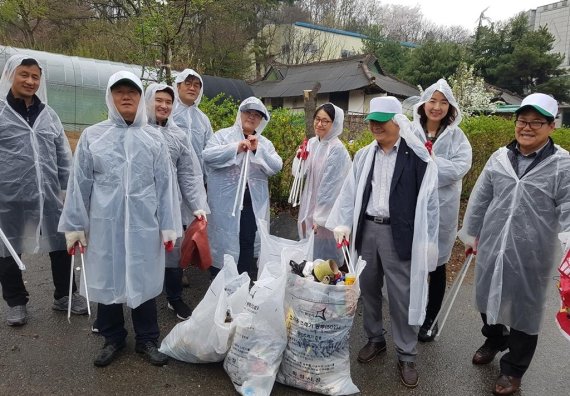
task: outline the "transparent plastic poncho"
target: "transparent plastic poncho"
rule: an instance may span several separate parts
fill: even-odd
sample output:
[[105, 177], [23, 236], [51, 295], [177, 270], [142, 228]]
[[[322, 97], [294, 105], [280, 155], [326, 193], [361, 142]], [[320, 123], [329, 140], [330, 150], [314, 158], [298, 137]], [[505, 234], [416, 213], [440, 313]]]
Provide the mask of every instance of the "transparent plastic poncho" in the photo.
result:
[[[316, 136], [309, 139], [306, 177], [304, 187], [301, 196], [298, 221], [298, 232], [301, 239], [306, 238], [311, 231], [314, 224], [318, 226], [315, 242], [314, 259], [335, 259], [338, 263], [342, 262], [342, 252], [337, 247], [333, 232], [325, 227], [327, 219], [352, 164], [349, 153], [338, 137], [343, 133], [344, 114], [343, 110], [334, 105], [335, 117], [330, 131], [324, 138], [320, 139]], [[300, 160], [295, 156], [293, 163], [293, 174], [300, 163]]]
[[[203, 95], [203, 81], [200, 75], [192, 69], [186, 69], [176, 76], [175, 83], [173, 87], [176, 97], [172, 117], [176, 124], [184, 131], [188, 134], [192, 146], [199, 160], [204, 174], [203, 155], [203, 151], [213, 135], [213, 130], [209, 119], [205, 113], [198, 108]], [[188, 106], [179, 99], [178, 92], [178, 84], [184, 83], [184, 80], [191, 75], [197, 77], [200, 81], [202, 86], [199, 94], [196, 100], [192, 106]]]
[[154, 128], [148, 125], [144, 101], [141, 96], [134, 122], [128, 126], [114, 105], [110, 88], [116, 81], [126, 78], [132, 80], [142, 89], [141, 81], [131, 72], [118, 72], [110, 77], [107, 88], [106, 100], [109, 111], [109, 118], [84, 130], [80, 138], [76, 151], [66, 199], [59, 227], [61, 232], [85, 230], [88, 241], [85, 257], [87, 285], [81, 284], [81, 292], [84, 293], [87, 286], [91, 300], [102, 304], [125, 303], [132, 309], [161, 293], [164, 279], [164, 247], [161, 235], [161, 230], [175, 230], [176, 218], [180, 216], [179, 204], [175, 205], [177, 197], [173, 196], [173, 180], [170, 157], [167, 146], [160, 133]]
[[[208, 175], [208, 202], [212, 213], [209, 217], [208, 230], [212, 253], [213, 265], [219, 268], [223, 266], [223, 254], [231, 254], [237, 262], [239, 257], [239, 251], [240, 209], [236, 211], [235, 216], [232, 216], [234, 201], [239, 185], [241, 169], [244, 165], [247, 152], [237, 153], [238, 145], [244, 138], [240, 115], [242, 107], [250, 103], [255, 103], [265, 108], [259, 99], [252, 97], [245, 99], [240, 105], [234, 126], [217, 131], [209, 142], [204, 152], [204, 162]], [[282, 160], [269, 140], [261, 135], [269, 120], [262, 119], [260, 124], [256, 131], [258, 138], [258, 147], [255, 153], [250, 152], [247, 180], [252, 201], [253, 209], [256, 219], [263, 219], [269, 222], [269, 197], [268, 178], [281, 170], [282, 166]], [[270, 113], [265, 109], [266, 114]]]
[[168, 118], [166, 125], [162, 126], [157, 125], [156, 121], [155, 104], [155, 96], [156, 92], [170, 87], [165, 84], [159, 84], [153, 83], [146, 88], [145, 93], [145, 99], [149, 124], [157, 128], [164, 138], [167, 144], [172, 162], [176, 188], [181, 204], [182, 220], [182, 224], [189, 225], [194, 219], [193, 212], [197, 210], [203, 210], [207, 213], [210, 213], [209, 207], [207, 203], [206, 191], [204, 187], [202, 171], [198, 158], [191, 146], [188, 135], [177, 126], [172, 117]]
[[[16, 54], [9, 58], [0, 77], [0, 226], [17, 253], [33, 253], [66, 250], [65, 238], [56, 230], [63, 206], [63, 191], [66, 190], [72, 160], [70, 147], [59, 117], [46, 103], [46, 84], [44, 72], [41, 76], [39, 88], [36, 95], [45, 105], [32, 127], [6, 102], [6, 97], [12, 85], [16, 69], [27, 56]], [[8, 249], [0, 241], [0, 257], [10, 256]]]
[[472, 245], [478, 240], [476, 270], [476, 303], [478, 311], [486, 313], [488, 324], [503, 324], [528, 334], [539, 334], [546, 302], [546, 292], [552, 281], [553, 272], [561, 258], [561, 249], [558, 237], [560, 232], [567, 238], [570, 228], [570, 157], [567, 151], [557, 146], [557, 151], [551, 156], [547, 157], [520, 179], [511, 164], [506, 147], [501, 148], [492, 155], [485, 166], [471, 194], [461, 229], [458, 234], [461, 240]]
[[461, 111], [450, 87], [444, 79], [440, 79], [424, 91], [419, 102], [414, 107], [414, 118], [413, 125], [416, 136], [423, 142], [427, 141], [424, 131], [420, 122], [419, 107], [423, 105], [430, 100], [435, 91], [441, 92], [449, 102], [451, 111], [451, 105], [456, 109], [456, 116], [454, 121], [443, 130], [433, 145], [433, 151], [438, 171], [438, 193], [440, 208], [439, 235], [439, 251], [438, 266], [448, 262], [456, 239], [462, 186], [462, 179], [471, 167], [472, 159], [472, 148], [467, 138], [459, 126], [462, 119]]
[[[400, 136], [421, 160], [427, 163], [426, 171], [418, 194], [415, 214], [411, 264], [410, 289], [410, 303], [408, 311], [408, 324], [413, 325], [422, 325], [425, 318], [425, 309], [427, 302], [428, 285], [427, 281], [428, 273], [436, 268], [438, 253], [437, 243], [439, 211], [437, 192], [437, 167], [422, 142], [414, 135], [410, 121], [403, 114], [397, 114], [392, 120], [400, 126]], [[350, 248], [352, 257], [356, 257], [354, 243], [354, 238], [358, 230], [358, 217], [362, 206], [362, 202], [367, 176], [371, 168], [377, 143], [373, 142], [357, 152], [354, 158], [352, 169], [348, 174], [339, 196], [327, 221], [327, 228], [332, 229], [338, 226], [345, 226], [352, 229]]]

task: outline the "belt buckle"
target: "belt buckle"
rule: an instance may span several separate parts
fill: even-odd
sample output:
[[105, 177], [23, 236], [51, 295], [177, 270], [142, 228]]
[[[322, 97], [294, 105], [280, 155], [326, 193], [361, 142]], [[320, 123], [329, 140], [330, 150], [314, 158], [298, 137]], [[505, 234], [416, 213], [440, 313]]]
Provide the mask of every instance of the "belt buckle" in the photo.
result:
[[385, 222], [385, 218], [380, 216], [375, 216], [373, 221], [378, 224], [384, 224]]

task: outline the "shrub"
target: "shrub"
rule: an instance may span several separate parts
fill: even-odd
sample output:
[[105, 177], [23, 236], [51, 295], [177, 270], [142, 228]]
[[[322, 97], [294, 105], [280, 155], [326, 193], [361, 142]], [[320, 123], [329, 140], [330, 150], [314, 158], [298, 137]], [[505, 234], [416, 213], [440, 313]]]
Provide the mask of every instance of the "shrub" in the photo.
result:
[[[285, 109], [276, 109], [271, 111], [271, 120], [263, 134], [272, 141], [276, 150], [283, 160], [283, 170], [269, 180], [271, 203], [281, 207], [286, 206], [293, 178], [291, 172], [292, 161], [298, 146], [304, 139], [305, 133], [304, 115]], [[473, 148], [473, 166], [464, 179], [462, 198], [468, 198], [479, 175], [492, 153], [500, 147], [504, 146], [514, 139], [514, 127], [513, 120], [495, 116], [474, 116], [465, 118], [460, 126], [468, 138]], [[199, 107], [210, 117], [214, 131], [233, 125], [238, 108], [238, 103], [220, 96], [210, 99], [204, 98]], [[341, 137], [352, 158], [358, 150], [367, 145], [373, 140], [371, 131], [365, 130], [355, 134], [345, 131]], [[556, 144], [570, 151], [570, 129], [566, 128], [556, 129], [552, 136]]]

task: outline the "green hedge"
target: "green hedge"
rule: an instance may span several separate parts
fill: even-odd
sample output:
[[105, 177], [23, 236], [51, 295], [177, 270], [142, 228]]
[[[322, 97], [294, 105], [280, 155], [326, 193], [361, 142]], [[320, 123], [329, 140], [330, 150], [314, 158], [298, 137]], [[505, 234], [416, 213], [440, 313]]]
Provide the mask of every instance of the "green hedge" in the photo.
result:
[[[270, 178], [270, 193], [272, 205], [286, 206], [292, 180], [291, 169], [292, 161], [298, 146], [303, 140], [305, 131], [303, 114], [283, 109], [276, 109], [271, 111], [271, 120], [263, 135], [272, 141], [277, 151], [283, 160], [283, 171]], [[514, 125], [512, 120], [494, 116], [478, 116], [465, 118], [460, 126], [467, 136], [473, 148], [473, 166], [465, 177], [462, 196], [468, 197], [480, 173], [491, 154], [514, 139]], [[210, 100], [204, 99], [199, 107], [210, 117], [214, 131], [233, 125], [238, 107], [235, 102], [228, 100], [222, 101], [223, 97], [217, 97]], [[362, 131], [355, 139], [348, 141], [342, 137], [349, 135], [345, 133], [341, 137], [352, 157], [361, 148], [370, 143], [373, 138], [369, 131]], [[557, 144], [570, 151], [570, 129], [566, 128], [556, 129], [552, 136]]]

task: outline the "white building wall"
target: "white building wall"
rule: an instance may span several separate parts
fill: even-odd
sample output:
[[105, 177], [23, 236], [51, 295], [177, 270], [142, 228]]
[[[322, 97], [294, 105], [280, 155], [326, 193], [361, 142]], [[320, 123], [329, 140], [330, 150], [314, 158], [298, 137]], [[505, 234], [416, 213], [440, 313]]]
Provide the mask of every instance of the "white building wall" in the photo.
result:
[[556, 53], [560, 53], [564, 55], [562, 66], [569, 68], [570, 64], [570, 1], [566, 0], [541, 6], [534, 10], [528, 11], [529, 21], [532, 28], [536, 30], [541, 26], [546, 26], [555, 39], [552, 52]]

